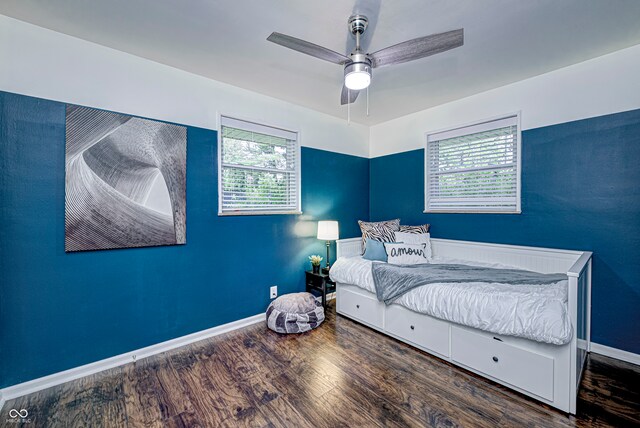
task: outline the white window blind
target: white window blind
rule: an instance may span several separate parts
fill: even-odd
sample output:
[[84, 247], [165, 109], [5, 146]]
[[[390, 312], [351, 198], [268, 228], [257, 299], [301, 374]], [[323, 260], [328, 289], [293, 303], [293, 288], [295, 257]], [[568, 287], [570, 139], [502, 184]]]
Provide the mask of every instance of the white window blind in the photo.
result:
[[300, 153], [297, 133], [281, 129], [222, 116], [221, 121], [221, 134], [219, 140], [219, 214], [259, 214], [300, 213], [300, 175], [299, 171]]
[[428, 135], [425, 158], [425, 212], [479, 212], [516, 213], [520, 212], [520, 168], [519, 155], [520, 147], [517, 115], [490, 121]]

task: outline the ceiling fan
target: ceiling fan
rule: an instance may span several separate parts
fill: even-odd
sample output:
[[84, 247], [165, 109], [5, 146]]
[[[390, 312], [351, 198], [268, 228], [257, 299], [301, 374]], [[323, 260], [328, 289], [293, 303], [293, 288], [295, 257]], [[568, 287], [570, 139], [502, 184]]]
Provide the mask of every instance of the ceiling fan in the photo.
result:
[[360, 90], [366, 89], [371, 82], [373, 68], [402, 63], [418, 59], [446, 51], [463, 45], [464, 40], [463, 29], [459, 29], [417, 38], [400, 43], [380, 50], [373, 53], [366, 53], [361, 50], [360, 39], [366, 30], [369, 22], [365, 15], [355, 14], [348, 18], [348, 27], [356, 42], [354, 50], [347, 56], [315, 44], [274, 31], [266, 40], [311, 56], [340, 65], [344, 66], [344, 82], [341, 95], [341, 105], [352, 103], [356, 100]]

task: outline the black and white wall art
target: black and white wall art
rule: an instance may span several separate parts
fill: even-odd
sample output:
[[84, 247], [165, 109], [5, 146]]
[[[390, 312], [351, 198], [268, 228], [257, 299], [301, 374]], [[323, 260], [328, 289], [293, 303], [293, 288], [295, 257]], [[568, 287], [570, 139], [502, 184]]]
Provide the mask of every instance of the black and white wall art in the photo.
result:
[[186, 240], [186, 127], [85, 107], [67, 105], [66, 120], [65, 251], [77, 251], [183, 244]]

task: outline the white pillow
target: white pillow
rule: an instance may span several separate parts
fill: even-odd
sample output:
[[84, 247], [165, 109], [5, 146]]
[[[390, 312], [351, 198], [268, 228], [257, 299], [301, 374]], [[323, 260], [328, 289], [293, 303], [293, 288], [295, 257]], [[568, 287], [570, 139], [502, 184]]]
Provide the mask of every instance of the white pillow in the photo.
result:
[[399, 243], [385, 243], [384, 245], [387, 253], [389, 264], [400, 265], [407, 265], [428, 263], [429, 259], [427, 257], [426, 250], [427, 244], [423, 243], [419, 244]]
[[431, 260], [432, 256], [432, 252], [430, 238], [430, 233], [421, 233], [417, 234], [415, 233], [399, 232], [395, 232], [395, 241], [410, 244], [425, 244], [425, 251], [427, 259]]

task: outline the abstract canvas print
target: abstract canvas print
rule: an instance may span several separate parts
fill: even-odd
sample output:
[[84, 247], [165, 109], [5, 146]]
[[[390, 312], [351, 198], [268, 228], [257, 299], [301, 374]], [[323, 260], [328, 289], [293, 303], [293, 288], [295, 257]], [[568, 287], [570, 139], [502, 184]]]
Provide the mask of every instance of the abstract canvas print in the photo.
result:
[[186, 127], [81, 106], [67, 105], [66, 120], [65, 251], [78, 251], [183, 244], [186, 240]]

